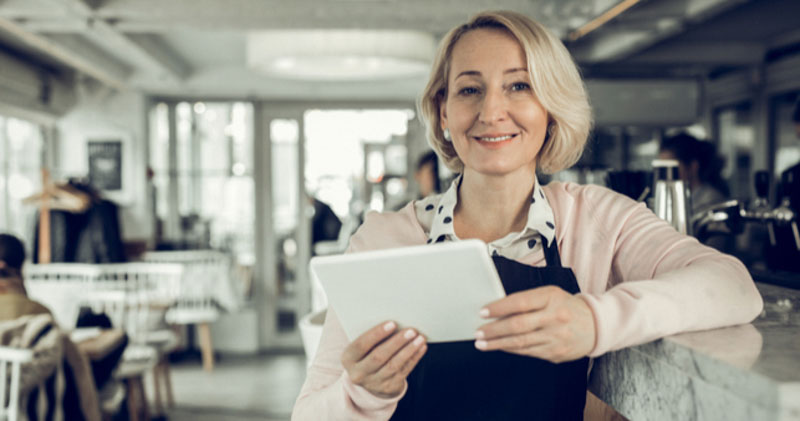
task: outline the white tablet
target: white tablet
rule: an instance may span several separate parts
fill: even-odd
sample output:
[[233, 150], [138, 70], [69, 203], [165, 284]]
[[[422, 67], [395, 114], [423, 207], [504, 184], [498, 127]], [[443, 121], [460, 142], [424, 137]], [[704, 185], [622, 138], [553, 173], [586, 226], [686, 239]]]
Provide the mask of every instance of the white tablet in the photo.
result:
[[428, 342], [444, 342], [474, 339], [475, 330], [488, 321], [479, 317], [480, 308], [505, 296], [505, 291], [484, 243], [478, 239], [333, 256], [311, 258], [311, 269], [319, 279], [327, 295], [329, 304], [337, 315], [349, 339], [353, 340], [369, 329], [384, 321], [392, 320], [402, 327], [413, 327], [426, 336]]

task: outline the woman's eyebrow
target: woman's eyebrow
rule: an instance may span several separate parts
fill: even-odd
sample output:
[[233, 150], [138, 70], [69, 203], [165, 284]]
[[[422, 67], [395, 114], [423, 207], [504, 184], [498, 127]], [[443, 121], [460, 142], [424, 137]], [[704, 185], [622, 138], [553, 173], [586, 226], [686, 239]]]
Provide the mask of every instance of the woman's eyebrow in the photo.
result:
[[462, 76], [480, 76], [481, 74], [481, 72], [473, 70], [468, 70], [470, 71], [464, 71], [458, 74], [454, 79], [455, 80]]
[[[460, 73], [456, 76], [454, 80], [455, 80], [462, 76], [480, 76], [481, 72], [474, 70], [467, 70], [469, 71], [464, 71]], [[508, 74], [522, 71], [527, 73], [528, 69], [524, 67], [520, 67], [518, 68], [514, 68], [508, 69], [504, 71], [504, 74]]]

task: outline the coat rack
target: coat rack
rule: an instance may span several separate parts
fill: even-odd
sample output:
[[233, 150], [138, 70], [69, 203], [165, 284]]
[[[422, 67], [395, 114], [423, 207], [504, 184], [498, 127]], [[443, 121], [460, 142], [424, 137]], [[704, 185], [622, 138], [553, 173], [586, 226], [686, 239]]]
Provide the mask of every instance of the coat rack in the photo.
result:
[[51, 236], [51, 222], [50, 211], [54, 209], [77, 213], [84, 212], [89, 207], [91, 200], [86, 194], [67, 186], [58, 186], [50, 182], [50, 173], [46, 168], [42, 168], [41, 172], [42, 176], [42, 192], [23, 199], [23, 204], [37, 205], [39, 210], [38, 254], [39, 258], [39, 263], [44, 264], [51, 263], [52, 259]]

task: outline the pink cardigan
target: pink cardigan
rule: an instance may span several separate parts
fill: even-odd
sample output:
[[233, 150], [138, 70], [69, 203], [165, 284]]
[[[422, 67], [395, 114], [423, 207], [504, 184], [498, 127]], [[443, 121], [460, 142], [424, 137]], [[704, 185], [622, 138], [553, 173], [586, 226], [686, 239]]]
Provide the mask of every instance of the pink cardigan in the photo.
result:
[[[556, 235], [563, 265], [573, 269], [584, 297], [595, 314], [597, 341], [589, 356], [595, 357], [608, 352], [680, 332], [707, 329], [750, 322], [762, 311], [763, 302], [747, 270], [740, 261], [701, 244], [694, 238], [679, 234], [642, 204], [602, 187], [553, 182], [543, 188], [555, 216]], [[340, 362], [342, 352], [349, 342], [335, 315], [329, 310], [319, 347], [293, 411], [292, 420], [389, 420], [403, 394], [393, 399], [378, 398], [350, 381]], [[368, 215], [364, 224], [352, 238], [349, 251], [354, 252], [424, 244], [427, 238], [416, 218], [413, 202], [398, 212]], [[535, 266], [545, 265], [543, 253], [539, 250], [520, 261]]]

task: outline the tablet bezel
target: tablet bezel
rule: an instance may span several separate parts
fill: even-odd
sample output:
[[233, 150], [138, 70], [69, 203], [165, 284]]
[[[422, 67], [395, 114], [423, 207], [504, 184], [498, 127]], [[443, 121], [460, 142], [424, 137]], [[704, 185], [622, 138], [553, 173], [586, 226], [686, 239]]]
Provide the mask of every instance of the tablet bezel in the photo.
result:
[[476, 329], [488, 321], [479, 317], [479, 310], [484, 306], [507, 295], [484, 242], [474, 239], [460, 241], [311, 258], [311, 271], [318, 277], [326, 293], [329, 305], [335, 313], [350, 340], [355, 339], [370, 328], [388, 320], [393, 320], [401, 327], [413, 327], [422, 333], [430, 343], [473, 340]]

